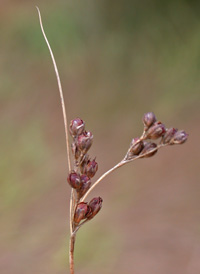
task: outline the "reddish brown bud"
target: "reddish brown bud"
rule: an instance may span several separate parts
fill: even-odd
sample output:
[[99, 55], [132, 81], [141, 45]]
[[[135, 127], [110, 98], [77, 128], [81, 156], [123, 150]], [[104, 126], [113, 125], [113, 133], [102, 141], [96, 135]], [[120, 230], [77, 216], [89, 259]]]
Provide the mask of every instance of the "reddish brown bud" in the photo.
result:
[[141, 155], [145, 154], [147, 154], [143, 156], [144, 158], [153, 156], [157, 151], [157, 145], [155, 143], [151, 143], [145, 142], [144, 148], [141, 153]]
[[72, 120], [71, 120], [69, 129], [70, 133], [72, 136], [76, 136], [82, 134], [85, 128], [85, 124], [83, 120], [79, 118], [77, 118]]
[[80, 188], [82, 183], [81, 184], [81, 180], [79, 174], [78, 174], [75, 172], [71, 172], [68, 177], [67, 180], [71, 187], [75, 189], [79, 189]]
[[85, 165], [84, 172], [88, 177], [92, 178], [96, 173], [98, 169], [98, 164], [95, 160], [95, 159], [91, 161], [88, 161], [87, 165]]
[[188, 135], [185, 131], [181, 130], [179, 131], [177, 131], [174, 136], [172, 140], [172, 143], [175, 144], [182, 144], [187, 141]]
[[79, 149], [84, 153], [86, 153], [88, 151], [92, 144], [93, 138], [93, 136], [91, 132], [84, 132], [83, 134], [79, 135], [76, 142], [78, 149]]
[[74, 217], [74, 221], [76, 225], [80, 223], [80, 221], [86, 218], [88, 214], [89, 215], [91, 214], [91, 210], [87, 203], [83, 202], [82, 202], [78, 204], [75, 211]]
[[156, 117], [154, 113], [152, 112], [147, 112], [149, 113], [145, 113], [143, 117], [143, 121], [144, 125], [147, 129], [156, 122]]
[[102, 206], [102, 203], [103, 201], [101, 197], [95, 197], [97, 198], [93, 198], [89, 203], [89, 206], [91, 210], [91, 212], [89, 216], [88, 214], [88, 219], [92, 219], [100, 210]]
[[130, 156], [134, 155], [138, 155], [142, 150], [144, 146], [143, 141], [139, 141], [141, 140], [138, 138], [133, 138], [130, 145], [131, 149], [130, 150]]
[[157, 139], [164, 135], [166, 131], [164, 124], [161, 123], [161, 122], [157, 122], [153, 124], [148, 130], [146, 134], [146, 138], [151, 139]]
[[91, 181], [89, 177], [84, 174], [83, 175], [82, 174], [80, 178], [81, 184], [81, 186], [79, 190], [78, 191], [78, 197], [79, 199], [87, 192], [91, 185]]
[[174, 128], [170, 128], [168, 129], [167, 129], [164, 135], [162, 140], [163, 144], [173, 144], [173, 138], [175, 134], [177, 131], [178, 130]]

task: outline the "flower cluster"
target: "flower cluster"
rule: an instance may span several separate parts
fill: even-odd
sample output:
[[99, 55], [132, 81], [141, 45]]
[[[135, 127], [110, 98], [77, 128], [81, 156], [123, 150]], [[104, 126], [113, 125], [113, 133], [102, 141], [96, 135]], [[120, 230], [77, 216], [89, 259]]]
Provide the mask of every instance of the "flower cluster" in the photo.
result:
[[85, 123], [81, 118], [76, 118], [70, 122], [70, 126], [69, 130], [72, 137], [73, 137], [73, 141], [71, 146], [74, 159], [74, 169], [69, 174], [67, 180], [70, 186], [75, 189], [76, 195], [76, 204], [74, 210], [74, 219], [73, 217], [74, 225], [77, 226], [82, 220], [86, 219], [88, 220], [93, 218], [97, 214], [101, 208], [103, 200], [100, 197], [94, 198], [88, 203], [83, 202], [79, 202], [82, 197], [84, 196], [91, 186], [91, 179], [96, 173], [98, 169], [98, 165], [95, 159], [91, 160], [87, 152], [90, 148], [92, 144], [93, 140], [93, 134], [89, 131], [85, 131]]
[[[75, 192], [72, 217], [73, 221], [73, 229], [79, 228], [84, 222], [90, 220], [98, 213], [102, 206], [102, 198], [98, 197], [94, 198], [88, 203], [84, 202], [85, 198], [90, 191], [91, 185], [92, 184], [91, 180], [95, 175], [98, 169], [98, 165], [95, 159], [91, 159], [88, 153], [93, 141], [93, 134], [89, 131], [85, 131], [85, 124], [83, 120], [78, 117], [70, 122], [70, 126], [69, 130], [73, 140], [71, 147], [74, 160], [74, 168], [69, 174], [67, 179], [69, 184]], [[144, 113], [143, 119], [144, 129], [141, 137], [133, 138], [127, 153], [122, 161], [105, 174], [107, 175], [115, 169], [131, 161], [142, 158], [152, 157], [162, 147], [177, 144], [182, 144], [188, 139], [188, 135], [185, 131], [172, 128], [166, 128], [164, 124], [157, 120], [157, 119], [153, 112]], [[93, 187], [102, 180], [105, 176], [103, 175], [95, 182]]]
[[[149, 112], [145, 114], [144, 114], [143, 118], [144, 130], [142, 136], [139, 138], [134, 138], [131, 143], [129, 149], [125, 158], [126, 160], [130, 160], [136, 157], [141, 158], [150, 157], [154, 155], [160, 147], [168, 145], [181, 144], [182, 144], [187, 140], [188, 136], [188, 135], [185, 131], [172, 128], [167, 129], [164, 124], [159, 121], [158, 122], [155, 115], [153, 112]], [[155, 140], [159, 140], [159, 142], [155, 144]]]

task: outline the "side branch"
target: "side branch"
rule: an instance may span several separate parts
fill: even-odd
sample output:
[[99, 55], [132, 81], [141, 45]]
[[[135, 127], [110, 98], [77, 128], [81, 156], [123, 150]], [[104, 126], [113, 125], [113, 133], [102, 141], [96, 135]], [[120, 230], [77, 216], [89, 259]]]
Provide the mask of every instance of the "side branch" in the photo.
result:
[[112, 168], [103, 174], [90, 188], [87, 192], [82, 198], [80, 201], [83, 202], [91, 191], [101, 182], [104, 178], [115, 170], [117, 169], [126, 163], [127, 162], [121, 161]]
[[165, 146], [169, 144], [161, 144], [156, 147], [158, 148], [153, 149], [147, 153], [141, 154], [135, 157], [130, 159], [126, 159], [126, 157], [112, 168], [106, 172], [100, 177], [99, 178], [90, 188], [82, 198], [80, 201], [81, 202], [83, 202], [92, 190], [107, 176], [114, 171], [120, 167], [128, 163], [138, 159], [146, 156], [151, 153], [152, 153]]

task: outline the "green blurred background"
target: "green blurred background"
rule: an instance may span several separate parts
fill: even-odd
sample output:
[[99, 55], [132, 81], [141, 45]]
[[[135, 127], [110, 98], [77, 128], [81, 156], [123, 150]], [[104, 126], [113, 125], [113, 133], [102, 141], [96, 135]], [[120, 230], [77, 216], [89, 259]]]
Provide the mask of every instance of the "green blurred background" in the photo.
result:
[[92, 157], [98, 156], [99, 170], [94, 179], [122, 159], [132, 138], [140, 135], [143, 129], [141, 119], [145, 112], [154, 111], [158, 119], [165, 123], [167, 127], [175, 126], [191, 134], [186, 145], [170, 147], [162, 150], [154, 157], [129, 164], [110, 176], [98, 186], [90, 197], [101, 196], [104, 201], [102, 210], [96, 218], [82, 228], [78, 234], [75, 252], [76, 274], [100, 273], [167, 274], [171, 273], [200, 274], [200, 198], [199, 170], [200, 60], [200, 1], [167, 1], [107, 0], [63, 1], [41, 0], [35, 1], [1, 0], [0, 5], [0, 185], [0, 274], [61, 274], [68, 273], [69, 202], [70, 188], [66, 182], [67, 166], [63, 121], [58, 90], [55, 75], [49, 53], [41, 33], [35, 5], [39, 5], [43, 18], [43, 24], [55, 55], [62, 81], [69, 119], [79, 116], [86, 121], [86, 129], [92, 131], [95, 137], [91, 153]]

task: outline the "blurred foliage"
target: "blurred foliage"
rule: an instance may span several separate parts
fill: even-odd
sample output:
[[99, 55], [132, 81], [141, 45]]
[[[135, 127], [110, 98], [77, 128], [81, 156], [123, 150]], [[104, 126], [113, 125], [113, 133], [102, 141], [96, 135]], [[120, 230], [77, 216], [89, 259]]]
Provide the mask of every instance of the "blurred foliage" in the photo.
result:
[[[159, 1], [102, 0], [98, 1], [46, 1], [37, 2], [42, 14], [44, 27], [55, 54], [63, 83], [69, 117], [81, 116], [95, 132], [97, 153], [103, 170], [106, 164], [114, 162], [122, 155], [132, 135], [141, 131], [141, 117], [145, 111], [154, 111], [163, 120], [179, 122], [182, 126], [196, 122], [199, 115], [200, 85], [200, 1], [179, 0]], [[65, 237], [66, 223], [66, 202], [70, 190], [65, 186], [66, 168], [65, 146], [61, 111], [55, 76], [48, 51], [40, 30], [37, 13], [32, 1], [10, 1], [0, 3], [0, 22], [1, 41], [0, 58], [0, 123], [1, 127], [0, 136], [0, 158], [1, 226], [4, 230], [0, 238], [3, 247], [18, 248], [17, 258], [14, 251], [2, 252], [5, 258], [0, 265], [0, 272], [5, 274], [16, 273], [65, 273], [66, 249]], [[86, 268], [80, 273], [93, 273], [98, 264], [104, 265], [97, 273], [118, 273], [111, 266], [120, 256], [120, 243], [118, 239], [119, 227], [114, 234], [111, 227], [107, 231], [105, 221], [110, 222], [109, 213], [105, 213], [104, 219], [87, 227], [78, 237], [77, 254], [77, 264], [80, 269]], [[111, 193], [119, 198], [122, 213], [131, 203], [131, 191], [126, 198], [108, 187]], [[123, 180], [122, 176], [116, 179], [116, 186]], [[14, 261], [9, 269], [7, 261]], [[24, 258], [28, 259], [23, 269]], [[101, 193], [108, 194], [102, 187]], [[125, 191], [120, 184], [119, 191]], [[118, 204], [112, 200], [115, 208]]]

